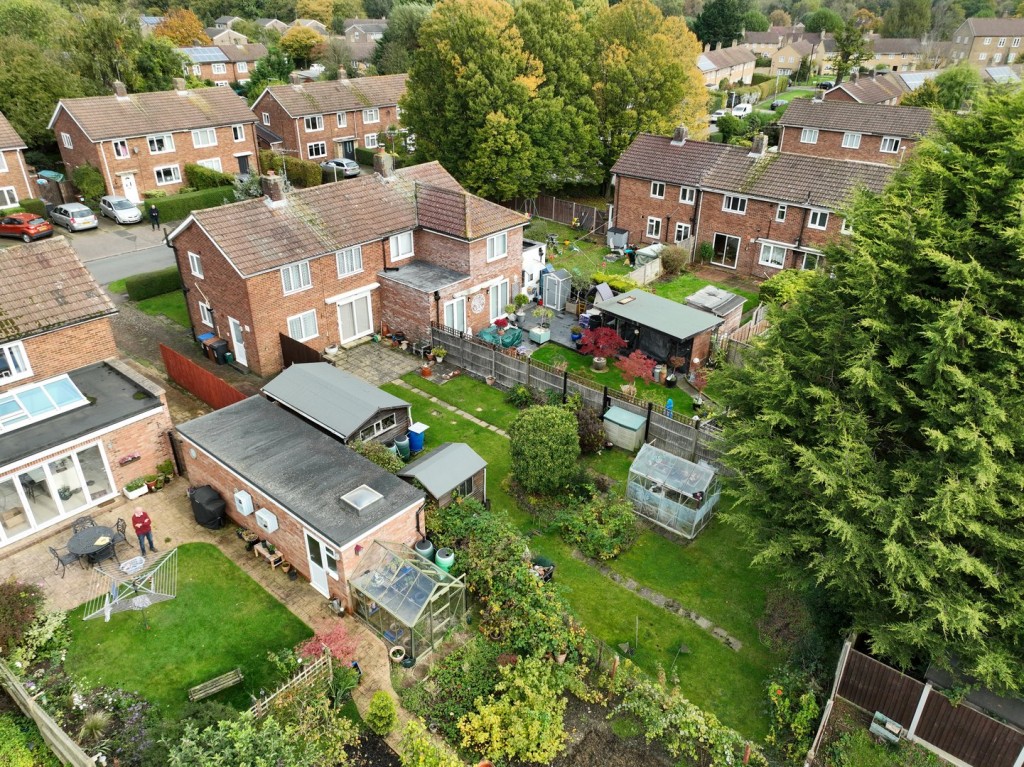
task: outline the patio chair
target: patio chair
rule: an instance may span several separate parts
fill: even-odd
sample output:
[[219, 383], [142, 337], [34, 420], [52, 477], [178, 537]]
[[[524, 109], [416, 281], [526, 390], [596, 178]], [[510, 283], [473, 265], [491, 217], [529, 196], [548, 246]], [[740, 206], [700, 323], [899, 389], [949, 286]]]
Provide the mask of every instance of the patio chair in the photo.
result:
[[96, 525], [95, 521], [89, 516], [85, 516], [75, 520], [72, 525], [72, 535], [76, 534], [82, 530]]
[[112, 538], [112, 542], [116, 548], [116, 546], [121, 543], [128, 543], [126, 532], [126, 521], [119, 517], [115, 524], [116, 531]]
[[89, 556], [90, 560], [95, 564], [99, 564], [111, 558], [115, 559], [120, 566], [120, 560], [116, 553], [115, 541], [112, 541], [105, 546]]
[[52, 547], [48, 547], [49, 552], [53, 555], [57, 563], [55, 567], [55, 572], [60, 568], [62, 579], [66, 576], [66, 566], [77, 561], [84, 570], [80, 557], [70, 552], [65, 546], [59, 551]]

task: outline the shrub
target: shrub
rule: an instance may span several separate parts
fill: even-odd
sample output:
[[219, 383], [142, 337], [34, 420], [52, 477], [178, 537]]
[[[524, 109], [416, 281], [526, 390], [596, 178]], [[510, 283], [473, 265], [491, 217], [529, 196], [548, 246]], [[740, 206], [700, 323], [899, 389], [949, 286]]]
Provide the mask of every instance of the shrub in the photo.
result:
[[383, 690], [379, 690], [372, 695], [365, 720], [368, 727], [376, 734], [384, 736], [391, 732], [397, 722], [397, 712], [395, 702], [388, 693]]
[[25, 212], [29, 212], [37, 215], [44, 218], [46, 214], [45, 204], [42, 200], [34, 198], [27, 198], [19, 201], [19, 205]]
[[347, 662], [354, 657], [357, 646], [357, 640], [350, 636], [346, 622], [332, 622], [328, 631], [318, 633], [313, 637], [301, 644], [295, 651], [300, 658], [311, 659], [320, 657], [325, 647], [336, 661]]
[[638, 283], [628, 277], [621, 275], [616, 275], [600, 272], [595, 272], [591, 278], [594, 283], [598, 284], [603, 282], [607, 284], [616, 292], [627, 292], [639, 287]]
[[702, 242], [698, 247], [698, 256], [700, 261], [704, 263], [710, 263], [714, 256], [714, 248], [711, 242]]
[[802, 293], [812, 288], [813, 284], [820, 276], [815, 270], [784, 269], [764, 282], [761, 286], [759, 293], [759, 297], [763, 302], [780, 306], [787, 304]]
[[125, 284], [128, 295], [134, 301], [138, 301], [179, 290], [181, 286], [181, 280], [177, 267], [168, 267], [161, 270], [140, 274], [126, 279]]
[[779, 669], [768, 681], [767, 688], [769, 702], [770, 732], [764, 741], [777, 749], [786, 760], [795, 762], [808, 752], [821, 713], [814, 693], [810, 688], [810, 680], [807, 676], [788, 668]]
[[258, 151], [258, 164], [260, 173], [265, 175], [267, 172], [272, 170], [276, 173], [280, 173], [282, 165], [282, 156], [270, 150], [261, 150]]
[[168, 223], [185, 219], [193, 210], [197, 210], [215, 207], [235, 201], [233, 187], [219, 187], [158, 198], [151, 198], [147, 194], [147, 200], [151, 199], [157, 207], [160, 214], [161, 222]]
[[106, 190], [106, 185], [102, 174], [94, 167], [88, 164], [84, 164], [75, 168], [72, 174], [72, 180], [74, 185], [84, 197], [94, 199], [102, 196]]
[[358, 440], [349, 445], [353, 450], [390, 473], [395, 474], [405, 466], [401, 458], [379, 442]]
[[282, 175], [286, 176], [288, 182], [292, 187], [305, 188], [321, 185], [323, 177], [322, 170], [317, 162], [295, 158], [287, 158], [282, 165]]
[[144, 199], [149, 200], [155, 200], [162, 199], [168, 197], [168, 193], [163, 190], [148, 190], [144, 191], [142, 195]]
[[235, 176], [196, 164], [186, 163], [184, 168], [187, 185], [197, 190], [228, 186], [233, 186]]
[[13, 576], [0, 583], [0, 655], [9, 655], [21, 642], [26, 632], [40, 614], [44, 601], [42, 590], [38, 585], [19, 582]]
[[579, 350], [581, 354], [598, 356], [606, 358], [615, 358], [620, 350], [624, 349], [627, 345], [626, 341], [622, 339], [614, 329], [609, 327], [603, 327], [594, 329], [588, 329], [584, 331], [583, 336]]
[[429, 736], [422, 722], [417, 720], [412, 720], [406, 726], [402, 735], [399, 748], [401, 767], [463, 767], [462, 761], [452, 754], [436, 745]]
[[659, 253], [663, 269], [666, 275], [673, 276], [678, 275], [685, 267], [689, 259], [689, 252], [683, 247], [676, 245], [669, 245], [662, 249]]
[[8, 767], [55, 767], [61, 763], [49, 750], [29, 720], [4, 712], [0, 717], [0, 763]]
[[558, 514], [556, 521], [565, 540], [590, 557], [602, 560], [612, 559], [628, 549], [637, 540], [638, 530], [632, 502], [616, 496], [598, 495], [587, 503], [570, 506]]
[[519, 409], [524, 409], [534, 404], [534, 398], [533, 393], [530, 388], [523, 384], [517, 384], [510, 389], [505, 398], [506, 402]]
[[586, 404], [578, 392], [574, 392], [569, 395], [566, 405], [575, 415], [577, 422], [577, 431], [581, 453], [586, 454], [594, 454], [603, 447], [605, 440], [603, 421], [598, 410]]
[[560, 407], [547, 405], [531, 408], [518, 415], [509, 428], [512, 472], [522, 487], [529, 492], [548, 494], [557, 492], [575, 474], [580, 453], [576, 419], [572, 413]]

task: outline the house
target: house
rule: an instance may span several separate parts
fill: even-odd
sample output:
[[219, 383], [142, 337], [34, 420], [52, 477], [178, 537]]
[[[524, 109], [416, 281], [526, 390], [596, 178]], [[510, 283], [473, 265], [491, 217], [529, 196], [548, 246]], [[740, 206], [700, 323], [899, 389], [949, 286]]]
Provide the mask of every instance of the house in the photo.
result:
[[54, 130], [67, 174], [85, 163], [101, 171], [109, 194], [121, 194], [134, 202], [140, 202], [144, 192], [155, 190], [173, 194], [185, 184], [185, 164], [194, 163], [227, 173], [248, 174], [256, 154], [255, 119], [244, 100], [229, 88], [203, 88], [186, 90], [184, 80], [177, 77], [174, 90], [129, 95], [122, 83], [115, 83], [115, 95], [60, 100], [49, 123], [49, 128]]
[[381, 40], [388, 27], [388, 21], [384, 19], [345, 19], [344, 24], [344, 36], [346, 41], [350, 43], [359, 43], [367, 41], [375, 42]]
[[214, 28], [224, 30], [230, 30], [233, 26], [233, 24], [239, 21], [244, 21], [241, 17], [235, 16], [225, 15], [217, 18], [214, 23]]
[[262, 29], [275, 32], [279, 35], [282, 35], [290, 29], [288, 24], [275, 18], [256, 18], [255, 23]]
[[460, 498], [473, 497], [482, 503], [486, 503], [486, 461], [467, 444], [446, 442], [431, 450], [408, 464], [397, 473], [399, 477], [418, 481], [440, 509]]
[[411, 423], [411, 406], [404, 401], [370, 384], [327, 363], [323, 362], [291, 365], [260, 390], [267, 398], [292, 411], [305, 420], [339, 439], [344, 445], [356, 440], [386, 442], [405, 435]]
[[400, 124], [398, 102], [405, 93], [407, 74], [394, 75], [272, 86], [265, 89], [252, 105], [252, 110], [264, 126], [283, 138], [285, 150], [304, 159], [322, 161], [331, 158], [355, 158], [355, 149], [359, 147], [373, 149], [378, 146], [380, 132]]
[[747, 49], [736, 45], [723, 49], [720, 44], [713, 51], [706, 45], [703, 53], [698, 56], [697, 65], [704, 77], [706, 87], [717, 89], [721, 80], [726, 80], [730, 84], [750, 85], [754, 72], [756, 57], [754, 53]]
[[779, 75], [786, 76], [792, 76], [799, 72], [802, 60], [806, 58], [814, 61], [819, 47], [804, 39], [800, 39], [784, 45], [771, 54], [771, 60], [770, 75], [775, 76]]
[[1018, 61], [1021, 55], [1021, 42], [1024, 37], [1024, 18], [968, 18], [954, 31], [950, 52], [953, 63], [965, 62], [972, 67], [981, 68], [1003, 64], [1012, 64]]
[[325, 24], [315, 19], [297, 19], [289, 25], [289, 28], [300, 27], [304, 27], [312, 30], [323, 36], [327, 36], [329, 31]]
[[912, 71], [918, 67], [925, 46], [919, 38], [885, 38], [874, 36], [869, 44], [873, 55], [860, 65], [866, 69], [884, 69], [895, 72]]
[[376, 155], [378, 173], [286, 193], [281, 178], [270, 174], [262, 179], [266, 197], [194, 212], [170, 235], [183, 279], [190, 316], [196, 333], [212, 331], [228, 340], [237, 362], [266, 377], [282, 369], [281, 333], [316, 348], [357, 343], [379, 331], [382, 323], [412, 339], [428, 338], [431, 322], [472, 333], [503, 314], [510, 297], [522, 289], [522, 231], [528, 219], [518, 213], [465, 192], [437, 162], [392, 171], [388, 154]]
[[261, 44], [244, 43], [220, 45], [178, 48], [179, 52], [191, 63], [185, 65], [185, 74], [204, 80], [212, 81], [215, 86], [224, 87], [233, 82], [244, 84], [249, 81], [251, 72], [259, 60], [267, 55], [267, 48]]
[[20, 200], [38, 196], [30, 182], [23, 151], [28, 147], [4, 115], [0, 112], [0, 210], [16, 207]]
[[758, 56], [771, 57], [773, 53], [787, 44], [806, 38], [814, 44], [820, 41], [820, 33], [806, 33], [805, 28], [802, 22], [792, 26], [772, 26], [765, 32], [745, 31], [740, 45], [749, 49]]
[[4, 316], [0, 326], [0, 548], [11, 545], [114, 499], [130, 479], [153, 472], [157, 464], [171, 457], [167, 436], [172, 426], [163, 390], [118, 359], [110, 320], [118, 312], [103, 289], [94, 281], [64, 237], [56, 236], [48, 240], [11, 247], [0, 252], [0, 315]]
[[139, 18], [140, 32], [142, 36], [146, 37], [151, 35], [157, 26], [158, 26], [164, 21], [164, 16], [142, 15]]
[[823, 245], [851, 231], [839, 212], [860, 185], [876, 192], [881, 191], [893, 171], [888, 165], [860, 163], [782, 152], [767, 152], [765, 136], [758, 136], [752, 148], [688, 140], [684, 129], [678, 129], [672, 138], [641, 133], [613, 165], [614, 199], [614, 226], [628, 231], [630, 241], [648, 243], [681, 243], [693, 249], [695, 243], [711, 245], [709, 264], [748, 277], [763, 279], [783, 268], [815, 268]]
[[932, 110], [919, 107], [906, 107], [858, 103], [854, 102], [794, 99], [780, 119], [779, 150], [785, 153], [795, 153], [861, 162], [901, 163], [906, 154], [933, 125]]
[[244, 35], [229, 28], [223, 28], [211, 27], [205, 29], [206, 34], [210, 39], [213, 45], [243, 45], [249, 42], [248, 38]]
[[855, 77], [828, 90], [823, 94], [822, 98], [827, 101], [847, 101], [868, 104], [896, 105], [907, 90], [901, 78], [894, 75], [884, 75], [879, 76], [873, 71], [871, 76]]

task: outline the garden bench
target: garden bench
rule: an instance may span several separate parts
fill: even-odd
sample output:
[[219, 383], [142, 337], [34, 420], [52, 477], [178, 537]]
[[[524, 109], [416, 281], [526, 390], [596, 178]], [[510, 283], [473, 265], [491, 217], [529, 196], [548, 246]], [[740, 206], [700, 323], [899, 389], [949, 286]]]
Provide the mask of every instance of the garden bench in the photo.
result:
[[188, 697], [192, 702], [204, 699], [243, 681], [244, 677], [239, 667], [235, 669], [194, 687], [190, 688]]

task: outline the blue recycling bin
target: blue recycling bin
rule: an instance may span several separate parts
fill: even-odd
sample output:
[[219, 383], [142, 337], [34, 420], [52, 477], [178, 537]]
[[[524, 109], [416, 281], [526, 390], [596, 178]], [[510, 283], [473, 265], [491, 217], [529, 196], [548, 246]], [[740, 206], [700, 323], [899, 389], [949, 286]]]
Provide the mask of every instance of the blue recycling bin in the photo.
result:
[[424, 449], [425, 431], [430, 427], [422, 422], [415, 422], [409, 428], [408, 435], [410, 451], [414, 454], [420, 452]]

